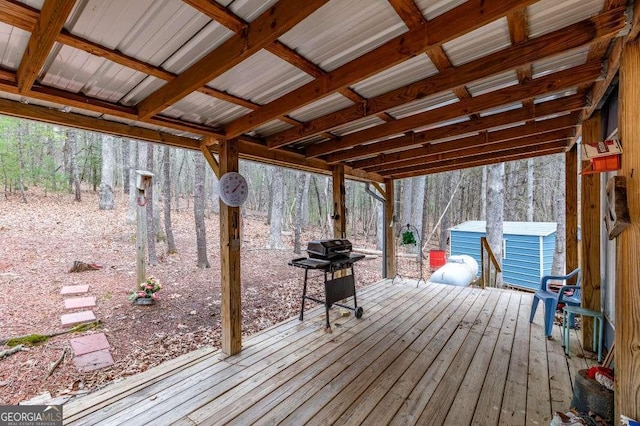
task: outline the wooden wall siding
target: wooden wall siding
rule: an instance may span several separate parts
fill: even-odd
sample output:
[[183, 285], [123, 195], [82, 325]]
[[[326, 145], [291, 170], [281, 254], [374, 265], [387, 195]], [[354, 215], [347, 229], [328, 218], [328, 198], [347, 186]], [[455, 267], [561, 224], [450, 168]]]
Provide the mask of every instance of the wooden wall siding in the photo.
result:
[[544, 337], [543, 311], [539, 309], [533, 324], [528, 323], [532, 294], [494, 289], [465, 288], [435, 284], [416, 288], [416, 282], [400, 284], [385, 280], [358, 291], [358, 300], [365, 310], [363, 319], [341, 316], [338, 309], [331, 309], [332, 333], [324, 332], [324, 307], [317, 306], [308, 311], [302, 324], [294, 317], [249, 338], [243, 351], [231, 357], [203, 348], [64, 405], [65, 424], [136, 424], [140, 423], [205, 425], [230, 424], [407, 424], [432, 425], [549, 424], [553, 411], [566, 411], [572, 396], [571, 383], [578, 371], [594, 364], [589, 353], [582, 352], [576, 333], [571, 338], [571, 358], [566, 359], [561, 344], [560, 327], [554, 326], [554, 339], [549, 340]]
[[617, 282], [615, 294], [615, 321], [616, 413], [626, 415], [636, 419], [640, 419], [640, 261], [640, 186], [640, 134], [638, 120], [640, 113], [640, 42], [636, 41], [626, 45], [622, 57], [620, 73], [619, 135], [623, 144], [622, 167], [618, 174], [627, 177], [627, 193], [631, 224], [617, 239], [617, 267], [616, 272]]
[[574, 145], [565, 155], [565, 170], [566, 180], [565, 184], [566, 222], [566, 271], [570, 272], [579, 266], [578, 229], [578, 145]]
[[[242, 349], [241, 326], [241, 272], [240, 257], [241, 240], [240, 233], [241, 223], [240, 207], [230, 207], [220, 200], [220, 251], [221, 273], [221, 336], [222, 351], [229, 356], [238, 353]], [[228, 172], [238, 172], [238, 154], [237, 139], [220, 141], [220, 177]]]
[[[582, 278], [582, 306], [597, 311], [601, 311], [601, 284], [600, 249], [601, 227], [604, 226], [601, 216], [600, 174], [590, 174], [581, 176], [581, 256]], [[599, 110], [589, 119], [582, 123], [582, 143], [596, 143], [602, 140], [602, 116]], [[593, 318], [584, 317], [581, 329], [585, 347], [592, 350], [593, 340]], [[590, 161], [582, 161], [581, 168], [584, 169]]]

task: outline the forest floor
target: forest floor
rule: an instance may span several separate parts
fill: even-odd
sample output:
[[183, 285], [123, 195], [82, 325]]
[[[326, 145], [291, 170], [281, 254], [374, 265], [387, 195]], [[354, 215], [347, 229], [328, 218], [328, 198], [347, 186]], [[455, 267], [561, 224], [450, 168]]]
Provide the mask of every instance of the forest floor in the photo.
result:
[[[28, 204], [23, 204], [18, 194], [10, 194], [0, 202], [0, 339], [34, 333], [43, 334], [62, 330], [59, 317], [65, 313], [61, 287], [69, 285], [90, 284], [89, 295], [96, 297], [95, 316], [103, 322], [98, 332], [106, 333], [115, 365], [85, 374], [74, 366], [70, 351], [48, 378], [49, 366], [57, 360], [73, 335], [67, 334], [54, 337], [42, 344], [0, 359], [0, 404], [14, 404], [46, 392], [53, 396], [80, 395], [100, 388], [112, 381], [144, 371], [165, 361], [207, 345], [218, 348], [220, 344], [220, 272], [218, 215], [212, 214], [206, 219], [207, 243], [210, 269], [196, 268], [196, 244], [192, 205], [183, 200], [182, 211], [172, 211], [173, 230], [178, 250], [177, 254], [167, 255], [164, 241], [157, 244], [159, 264], [147, 267], [147, 274], [157, 277], [163, 285], [158, 303], [150, 307], [132, 305], [126, 297], [135, 286], [136, 267], [135, 224], [126, 224], [127, 199], [118, 197], [116, 210], [99, 211], [96, 192], [82, 192], [82, 203], [73, 202], [71, 194], [45, 193], [36, 188], [27, 192]], [[293, 253], [293, 236], [283, 236], [285, 250], [266, 250], [269, 231], [266, 218], [248, 215], [245, 219], [241, 254], [242, 274], [242, 319], [243, 335], [248, 336], [298, 314], [302, 288], [302, 271], [286, 265], [290, 259], [301, 256]], [[358, 289], [381, 279], [381, 258], [361, 260], [356, 266], [356, 285]], [[75, 260], [102, 265], [100, 270], [77, 273], [68, 273]], [[420, 275], [414, 259], [400, 259], [399, 270], [410, 276]], [[355, 247], [374, 248], [375, 244], [357, 236], [349, 236]], [[303, 244], [310, 240], [325, 238], [318, 230], [308, 230], [302, 237]]]

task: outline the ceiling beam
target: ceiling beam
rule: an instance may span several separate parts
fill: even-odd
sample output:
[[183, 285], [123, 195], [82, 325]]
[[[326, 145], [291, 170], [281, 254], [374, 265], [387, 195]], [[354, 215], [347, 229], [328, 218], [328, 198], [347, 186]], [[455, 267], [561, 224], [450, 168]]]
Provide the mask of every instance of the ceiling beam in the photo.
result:
[[356, 161], [348, 164], [355, 168], [370, 170], [382, 170], [386, 167], [392, 168], [394, 164], [409, 161], [417, 161], [422, 158], [449, 152], [465, 150], [471, 147], [486, 145], [533, 135], [577, 126], [578, 113], [573, 113], [556, 118], [531, 122], [501, 130], [480, 133], [480, 134], [439, 143], [428, 143], [416, 148], [385, 154], [381, 154], [365, 160]]
[[76, 128], [146, 141], [155, 142], [180, 148], [199, 149], [200, 144], [198, 140], [179, 136], [155, 130], [105, 120], [74, 113], [67, 113], [54, 109], [4, 99], [0, 99], [0, 114], [58, 125]]
[[[353, 160], [417, 145], [471, 133], [480, 132], [517, 123], [560, 113], [580, 110], [584, 107], [585, 99], [585, 92], [537, 104], [535, 108], [521, 108], [449, 125], [438, 127], [421, 132], [415, 133], [400, 137], [370, 144], [360, 145], [348, 150], [342, 151], [323, 157], [329, 163]], [[355, 163], [351, 165], [356, 167]]]
[[[301, 154], [290, 151], [280, 150], [272, 150], [261, 144], [253, 142], [240, 140], [238, 145], [241, 158], [254, 161], [291, 168], [299, 170], [328, 175], [332, 174], [333, 166], [320, 159], [308, 158]], [[346, 166], [344, 175], [353, 180], [367, 182], [375, 182], [384, 183], [384, 179], [380, 175], [356, 169]]]
[[384, 138], [399, 134], [413, 129], [457, 118], [472, 113], [477, 113], [543, 95], [572, 88], [583, 83], [593, 81], [600, 77], [602, 72], [601, 65], [598, 61], [574, 67], [538, 78], [519, 85], [511, 86], [485, 94], [421, 113], [412, 115], [392, 122], [383, 124], [353, 133], [345, 136], [339, 140], [320, 143], [306, 147], [305, 154], [312, 157], [321, 156], [356, 146], [372, 140]]
[[450, 160], [431, 164], [420, 170], [398, 173], [393, 173], [383, 176], [387, 178], [400, 179], [445, 172], [453, 170], [459, 170], [472, 167], [477, 167], [492, 164], [532, 158], [560, 153], [566, 151], [566, 141], [556, 141], [537, 146], [514, 149], [507, 154], [499, 157], [493, 154], [483, 154], [475, 157]]
[[183, 2], [187, 4], [234, 32], [239, 33], [247, 29], [248, 25], [244, 20], [232, 13], [225, 7], [224, 7], [213, 0], [183, 0]]
[[19, 92], [23, 95], [31, 88], [44, 64], [55, 42], [75, 3], [75, 0], [45, 0], [38, 18], [33, 29], [27, 46], [17, 71], [17, 81]]
[[424, 165], [460, 158], [465, 158], [472, 157], [483, 154], [494, 154], [498, 156], [504, 155], [505, 150], [510, 152], [515, 149], [523, 147], [540, 145], [546, 143], [561, 140], [565, 142], [569, 138], [575, 133], [575, 129], [561, 129], [548, 132], [526, 136], [516, 139], [505, 140], [486, 143], [482, 140], [482, 135], [466, 138], [471, 145], [466, 149], [433, 154], [404, 161], [399, 163], [387, 164], [373, 168], [369, 171], [381, 174], [385, 174], [390, 172], [397, 173], [409, 172], [424, 169]]
[[526, 7], [537, 0], [469, 0], [461, 5], [435, 18], [427, 24], [422, 25], [417, 29], [398, 36], [379, 47], [295, 90], [228, 124], [225, 128], [228, 137], [235, 137], [272, 119], [297, 109], [323, 97], [364, 79], [442, 44], [485, 25], [517, 9]]
[[422, 80], [367, 100], [364, 104], [358, 104], [304, 123], [302, 127], [282, 131], [267, 138], [267, 145], [272, 148], [283, 146], [300, 139], [306, 138], [340, 125], [393, 108], [412, 101], [456, 88], [501, 72], [507, 69], [520, 67], [570, 49], [580, 47], [599, 39], [613, 37], [625, 24], [624, 8], [599, 15], [545, 35], [531, 39], [487, 56], [444, 71]]
[[241, 33], [236, 34], [201, 59], [181, 74], [143, 100], [138, 105], [139, 119], [147, 119], [158, 113], [246, 59], [260, 50], [288, 31], [329, 0], [309, 0], [302, 2], [295, 0], [281, 0], [256, 19]]

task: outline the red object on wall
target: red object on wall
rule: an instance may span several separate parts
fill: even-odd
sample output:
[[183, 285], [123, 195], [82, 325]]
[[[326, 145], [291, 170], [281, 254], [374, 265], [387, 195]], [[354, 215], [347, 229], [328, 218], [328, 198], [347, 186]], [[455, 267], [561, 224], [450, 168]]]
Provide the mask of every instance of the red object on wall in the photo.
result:
[[431, 271], [434, 271], [440, 267], [446, 265], [446, 252], [443, 250], [430, 250], [429, 257], [429, 264]]

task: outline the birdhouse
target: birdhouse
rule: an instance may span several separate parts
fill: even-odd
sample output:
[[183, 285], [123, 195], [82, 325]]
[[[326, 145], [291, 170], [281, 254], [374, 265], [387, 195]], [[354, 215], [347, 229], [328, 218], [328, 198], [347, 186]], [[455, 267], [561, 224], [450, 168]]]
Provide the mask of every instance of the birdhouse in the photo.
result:
[[615, 138], [608, 138], [610, 139], [595, 143], [583, 143], [582, 145], [584, 158], [590, 162], [588, 166], [580, 172], [582, 174], [590, 174], [602, 172], [613, 171], [620, 169], [621, 165], [621, 158], [622, 148], [619, 140]]
[[153, 173], [146, 171], [136, 170], [137, 175], [136, 180], [136, 185], [137, 189], [141, 190], [145, 190], [151, 188], [152, 184]]

